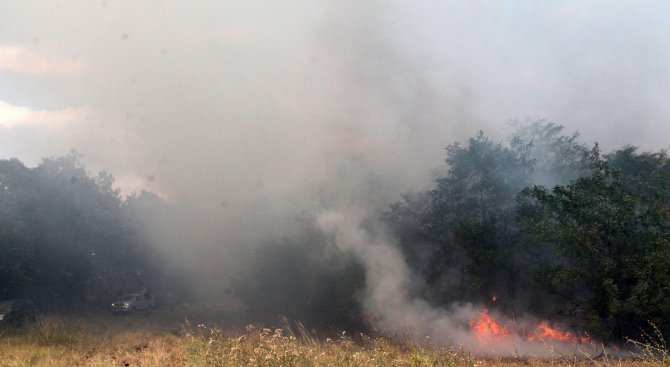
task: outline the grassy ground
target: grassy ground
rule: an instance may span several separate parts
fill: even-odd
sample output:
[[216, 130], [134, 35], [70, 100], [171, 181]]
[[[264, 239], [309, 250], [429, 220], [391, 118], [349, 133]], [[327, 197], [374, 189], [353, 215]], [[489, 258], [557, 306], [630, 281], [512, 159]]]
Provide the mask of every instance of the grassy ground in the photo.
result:
[[0, 330], [0, 366], [209, 366], [391, 366], [610, 366], [670, 366], [670, 358], [665, 354], [642, 353], [642, 359], [628, 359], [600, 358], [596, 360], [572, 358], [483, 358], [452, 350], [425, 348], [418, 346], [393, 343], [383, 338], [358, 337], [356, 343], [345, 334], [330, 339], [318, 340], [301, 328], [266, 329], [258, 327], [248, 327], [242, 332], [227, 331], [210, 324], [196, 323], [207, 318], [208, 314], [177, 315], [164, 311], [154, 312], [151, 316], [139, 315], [115, 317], [108, 315], [83, 315], [75, 319], [52, 315], [40, 316], [37, 321], [18, 328], [7, 328]]

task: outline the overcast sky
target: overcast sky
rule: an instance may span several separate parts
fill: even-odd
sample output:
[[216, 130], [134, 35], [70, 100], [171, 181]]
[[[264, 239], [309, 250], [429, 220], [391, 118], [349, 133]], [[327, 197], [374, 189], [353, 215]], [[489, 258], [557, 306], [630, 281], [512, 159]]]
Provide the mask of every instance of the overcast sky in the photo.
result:
[[[0, 0], [0, 158], [16, 157], [33, 166], [43, 157], [65, 155], [71, 148], [83, 153], [90, 171], [109, 170], [126, 193], [146, 187], [170, 199], [188, 198], [203, 203], [217, 193], [215, 204], [243, 202], [246, 208], [275, 197], [298, 198], [305, 187], [324, 189], [333, 180], [354, 186], [361, 174], [388, 181], [390, 196], [429, 183], [431, 170], [442, 163], [446, 144], [473, 135], [479, 128], [499, 139], [509, 132], [508, 120], [544, 118], [581, 132], [583, 142], [599, 141], [606, 150], [629, 143], [649, 149], [667, 148], [670, 129], [670, 3], [666, 1], [232, 1], [50, 1]], [[280, 211], [294, 202], [275, 206]], [[355, 186], [343, 190], [358, 193]]]

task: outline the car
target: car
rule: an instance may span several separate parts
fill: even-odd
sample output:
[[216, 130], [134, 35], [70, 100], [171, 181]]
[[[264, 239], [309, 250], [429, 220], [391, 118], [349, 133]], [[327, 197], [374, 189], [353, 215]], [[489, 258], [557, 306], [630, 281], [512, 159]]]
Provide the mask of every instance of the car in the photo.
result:
[[143, 293], [128, 293], [121, 296], [111, 304], [112, 312], [115, 314], [130, 314], [137, 311], [150, 311], [154, 306], [154, 301], [151, 293], [147, 292]]
[[35, 320], [38, 312], [33, 302], [29, 299], [10, 299], [6, 300], [0, 301], [0, 323], [22, 323], [29, 320]]

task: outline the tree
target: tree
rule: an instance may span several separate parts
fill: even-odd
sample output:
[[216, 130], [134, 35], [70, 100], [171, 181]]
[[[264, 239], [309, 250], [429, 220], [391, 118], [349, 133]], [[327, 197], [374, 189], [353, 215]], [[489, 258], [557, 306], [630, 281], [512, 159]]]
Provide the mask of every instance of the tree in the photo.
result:
[[510, 288], [514, 271], [509, 260], [511, 239], [514, 235], [513, 223], [516, 194], [526, 185], [532, 167], [527, 158], [527, 146], [520, 144], [510, 146], [494, 142], [480, 132], [469, 140], [467, 145], [455, 143], [447, 147], [447, 174], [437, 179], [435, 188], [428, 192], [404, 196], [404, 201], [394, 204], [385, 217], [400, 238], [403, 249], [414, 268], [420, 271], [427, 281], [429, 289], [428, 295], [434, 302], [445, 303], [457, 300], [483, 301]]
[[549, 292], [560, 296], [565, 301], [558, 306], [593, 334], [603, 339], [620, 339], [626, 336], [634, 336], [650, 319], [667, 331], [669, 322], [663, 318], [670, 308], [670, 248], [668, 237], [669, 210], [665, 205], [650, 205], [618, 170], [602, 158], [597, 145], [589, 152], [588, 159], [591, 175], [577, 179], [567, 186], [556, 186], [551, 190], [538, 186], [525, 189], [520, 196], [519, 219], [529, 248], [540, 265], [534, 272], [538, 284]]
[[66, 305], [106, 305], [114, 289], [121, 287], [134, 287], [137, 276], [130, 276], [146, 264], [146, 247], [135, 234], [136, 230], [129, 217], [121, 209], [122, 200], [117, 189], [113, 185], [113, 176], [103, 172], [96, 177], [89, 176], [81, 162], [81, 156], [74, 151], [63, 157], [44, 159], [40, 165], [29, 169], [16, 159], [0, 161], [0, 252], [0, 297], [28, 296], [32, 298], [45, 310], [59, 309]]
[[525, 255], [516, 248], [518, 231], [515, 212], [517, 194], [525, 187], [536, 181], [555, 184], [584, 174], [584, 147], [576, 142], [577, 134], [563, 135], [563, 127], [542, 120], [531, 123], [518, 124], [513, 136], [507, 143], [493, 141], [482, 132], [469, 139], [466, 144], [454, 143], [447, 147], [447, 173], [436, 180], [435, 188], [431, 191], [404, 195], [402, 201], [394, 204], [384, 217], [400, 239], [403, 251], [409, 260], [409, 264], [426, 279], [429, 288], [428, 295], [435, 303], [448, 303], [454, 301], [485, 301], [496, 295], [505, 302], [523, 302], [527, 297], [516, 297], [518, 283], [528, 283], [527, 279], [521, 279], [527, 266]]
[[521, 123], [516, 121], [511, 124], [516, 128], [510, 143], [513, 148], [518, 147], [526, 152], [526, 159], [532, 163], [532, 171], [528, 180], [533, 184], [549, 187], [567, 184], [572, 180], [589, 174], [588, 162], [584, 159], [589, 148], [578, 142], [579, 133], [575, 132], [569, 135], [565, 135], [563, 126], [543, 120]]

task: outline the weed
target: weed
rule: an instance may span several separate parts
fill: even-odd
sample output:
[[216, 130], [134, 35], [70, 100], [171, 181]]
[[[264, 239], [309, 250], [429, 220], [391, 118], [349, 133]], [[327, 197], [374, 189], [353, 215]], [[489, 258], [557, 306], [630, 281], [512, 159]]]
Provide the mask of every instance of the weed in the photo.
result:
[[627, 339], [628, 343], [634, 346], [636, 350], [632, 353], [641, 360], [645, 366], [670, 366], [670, 353], [668, 349], [668, 346], [661, 332], [656, 325], [650, 322], [651, 331], [649, 332], [643, 330], [639, 340]]
[[70, 320], [66, 318], [50, 314], [38, 316], [35, 321], [30, 324], [27, 329], [28, 337], [33, 339], [38, 345], [62, 345], [71, 346], [79, 342], [84, 340], [84, 329], [79, 320]]
[[[541, 366], [545, 365], [564, 366], [659, 366], [668, 361], [668, 353], [657, 344], [644, 344], [642, 349], [646, 354], [638, 360], [624, 360], [606, 359], [595, 361], [571, 359], [552, 359], [500, 357], [481, 358], [460, 350], [431, 346], [427, 343], [397, 343], [385, 338], [362, 335], [355, 342], [346, 332], [335, 338], [319, 339], [302, 324], [285, 322], [282, 328], [264, 328], [258, 325], [248, 326], [245, 333], [225, 330], [216, 325], [183, 323], [181, 332], [176, 334], [165, 329], [165, 324], [153, 329], [141, 319], [128, 319], [121, 326], [116, 320], [104, 322], [97, 319], [75, 320], [47, 314], [21, 330], [0, 337], [0, 367], [37, 366], [71, 366], [94, 367], [100, 366], [157, 367], [202, 366], [305, 367], [393, 366], [398, 367], [517, 366]], [[162, 323], [164, 319], [158, 319], [154, 322]]]

